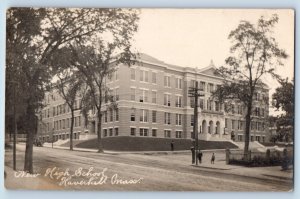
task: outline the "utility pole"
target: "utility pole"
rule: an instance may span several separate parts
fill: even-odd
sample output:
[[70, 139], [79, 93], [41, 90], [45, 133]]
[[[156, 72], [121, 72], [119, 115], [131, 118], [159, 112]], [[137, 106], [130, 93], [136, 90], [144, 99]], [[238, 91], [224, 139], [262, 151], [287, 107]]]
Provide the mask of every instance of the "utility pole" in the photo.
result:
[[14, 119], [14, 127], [13, 142], [13, 170], [17, 171], [16, 170], [16, 147], [17, 131], [17, 126], [16, 111], [16, 82], [14, 82], [14, 101], [13, 105], [14, 113], [13, 111]]
[[202, 94], [199, 92], [203, 90], [201, 89], [199, 89], [198, 86], [198, 81], [195, 81], [195, 87], [191, 87], [189, 90], [189, 97], [193, 97], [194, 99], [194, 124], [193, 129], [195, 140], [195, 146], [194, 146], [196, 151], [195, 155], [196, 161], [196, 165], [198, 165], [198, 153], [199, 149], [198, 142], [198, 98], [204, 96], [204, 94]]

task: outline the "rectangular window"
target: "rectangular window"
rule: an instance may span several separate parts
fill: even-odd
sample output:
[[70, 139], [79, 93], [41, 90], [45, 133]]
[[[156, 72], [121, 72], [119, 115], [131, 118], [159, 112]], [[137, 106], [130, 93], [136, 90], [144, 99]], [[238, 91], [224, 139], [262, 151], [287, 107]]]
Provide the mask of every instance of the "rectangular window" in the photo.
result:
[[148, 115], [149, 111], [147, 110], [141, 109], [140, 112], [140, 122], [148, 122]]
[[156, 123], [157, 121], [157, 111], [154, 111], [153, 109], [152, 114], [152, 123]]
[[191, 80], [190, 83], [190, 87], [195, 88], [196, 86], [196, 81], [195, 80]]
[[176, 138], [182, 138], [182, 131], [176, 131]]
[[116, 88], [115, 91], [115, 100], [118, 101], [119, 99], [119, 88]]
[[138, 101], [143, 102], [148, 102], [148, 91], [146, 90], [140, 89], [140, 100]]
[[148, 136], [148, 129], [144, 128], [140, 128], [140, 136]]
[[152, 137], [157, 137], [157, 129], [152, 129]]
[[156, 84], [157, 82], [157, 73], [156, 72], [152, 72], [152, 83]]
[[53, 107], [53, 116], [55, 116], [55, 107]]
[[119, 109], [117, 107], [115, 110], [115, 121], [119, 121]]
[[130, 128], [130, 134], [131, 136], [135, 136], [136, 134], [136, 128]]
[[148, 71], [140, 70], [140, 81], [143, 82], [148, 82]]
[[106, 137], [107, 137], [107, 129], [103, 129], [103, 136]]
[[176, 107], [182, 107], [182, 96], [176, 96]]
[[176, 83], [175, 86], [177, 89], [182, 89], [182, 79], [178, 78], [175, 78]]
[[225, 118], [225, 128], [228, 128], [228, 120], [229, 119]]
[[119, 134], [118, 128], [113, 129], [115, 130], [115, 136], [118, 136]]
[[168, 76], [164, 76], [164, 86], [167, 87], [171, 87], [170, 82], [170, 77]]
[[111, 127], [109, 130], [109, 136], [113, 136], [113, 129]]
[[171, 123], [171, 113], [169, 113], [165, 112], [165, 124], [166, 124], [170, 125]]
[[200, 90], [205, 91], [205, 82], [200, 81]]
[[135, 80], [136, 78], [136, 70], [133, 68], [130, 69], [131, 75], [131, 80]]
[[171, 130], [164, 130], [164, 137], [166, 138], [170, 138], [171, 136]]
[[105, 123], [108, 122], [107, 111], [105, 111], [104, 114], [104, 121]]
[[242, 135], [238, 135], [238, 141], [243, 141], [243, 136]]
[[182, 125], [182, 114], [176, 114], [176, 125]]
[[113, 109], [111, 109], [109, 110], [110, 114], [110, 122], [114, 121], [113, 120]]
[[212, 110], [212, 101], [211, 100], [207, 100], [207, 108], [208, 110]]
[[131, 97], [131, 101], [135, 101], [136, 100], [136, 96], [135, 98], [136, 94], [136, 89], [134, 88], [130, 88]]
[[214, 90], [214, 86], [211, 82], [210, 84], [209, 82], [207, 91], [209, 92], [213, 92]]
[[135, 121], [135, 116], [136, 114], [135, 113], [136, 109], [131, 109], [131, 112], [130, 121]]
[[63, 119], [62, 122], [62, 128], [65, 129], [65, 119]]
[[215, 111], [220, 111], [220, 107], [219, 104], [220, 106], [219, 102], [215, 101]]
[[171, 106], [171, 105], [170, 96], [171, 98], [170, 94], [164, 94], [164, 105], [167, 106]]
[[156, 105], [157, 101], [157, 91], [152, 91], [152, 103], [155, 103]]
[[194, 115], [191, 115], [191, 126], [194, 126]]
[[191, 97], [190, 100], [190, 107], [193, 108], [194, 108], [195, 104], [195, 101], [193, 97]]
[[199, 106], [203, 111], [204, 107], [204, 99], [199, 99]]
[[235, 120], [232, 120], [232, 129], [235, 129]]

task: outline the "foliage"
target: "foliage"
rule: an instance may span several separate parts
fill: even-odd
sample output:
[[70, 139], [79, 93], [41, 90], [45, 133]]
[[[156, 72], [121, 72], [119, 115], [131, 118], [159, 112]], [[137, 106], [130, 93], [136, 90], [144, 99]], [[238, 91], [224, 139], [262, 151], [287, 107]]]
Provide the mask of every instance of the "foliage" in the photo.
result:
[[221, 67], [217, 70], [217, 74], [224, 78], [224, 83], [215, 92], [213, 96], [220, 100], [221, 102], [232, 103], [238, 102], [243, 104], [246, 108], [245, 121], [246, 121], [244, 154], [247, 155], [249, 146], [251, 115], [254, 108], [253, 105], [253, 99], [256, 91], [265, 87], [261, 79], [263, 76], [268, 74], [276, 78], [280, 77], [275, 72], [275, 67], [283, 65], [282, 59], [288, 58], [284, 50], [280, 49], [275, 39], [271, 34], [275, 24], [278, 22], [278, 17], [275, 13], [270, 19], [266, 19], [262, 16], [258, 21], [256, 26], [247, 21], [241, 21], [237, 28], [231, 31], [228, 37], [232, 43], [230, 50], [231, 55], [225, 60], [226, 66]]

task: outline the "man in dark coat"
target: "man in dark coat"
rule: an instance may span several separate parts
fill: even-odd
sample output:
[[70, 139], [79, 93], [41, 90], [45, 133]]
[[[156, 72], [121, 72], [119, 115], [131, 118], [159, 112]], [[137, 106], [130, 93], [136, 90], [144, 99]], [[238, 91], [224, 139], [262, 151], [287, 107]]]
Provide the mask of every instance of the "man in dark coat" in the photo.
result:
[[195, 162], [195, 148], [193, 147], [191, 147], [192, 157], [192, 164], [196, 163]]
[[201, 151], [200, 150], [198, 154], [198, 158], [200, 165], [202, 162], [202, 155], [203, 155]]

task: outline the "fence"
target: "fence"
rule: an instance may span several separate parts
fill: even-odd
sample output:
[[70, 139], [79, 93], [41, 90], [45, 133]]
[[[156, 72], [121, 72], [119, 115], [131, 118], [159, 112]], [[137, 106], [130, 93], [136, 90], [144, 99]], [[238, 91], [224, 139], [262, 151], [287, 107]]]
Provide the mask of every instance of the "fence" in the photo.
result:
[[261, 152], [255, 151], [257, 152], [250, 151], [245, 155], [243, 151], [236, 151], [227, 149], [226, 152], [226, 163], [229, 164], [241, 165], [250, 166], [271, 166], [282, 165], [283, 162], [287, 162], [287, 164], [292, 164], [293, 162], [293, 152], [292, 148], [287, 149], [286, 147], [284, 150], [280, 151], [281, 150], [271, 149], [267, 149], [266, 152]]

